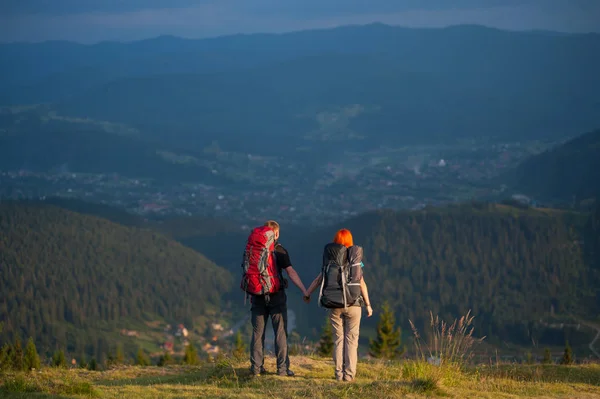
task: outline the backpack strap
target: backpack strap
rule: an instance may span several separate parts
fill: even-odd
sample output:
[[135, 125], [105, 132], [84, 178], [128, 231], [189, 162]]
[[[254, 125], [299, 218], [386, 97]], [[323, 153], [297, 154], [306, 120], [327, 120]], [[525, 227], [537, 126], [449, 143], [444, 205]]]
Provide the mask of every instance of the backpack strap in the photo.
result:
[[277, 263], [277, 248], [280, 247], [284, 248], [283, 247], [278, 241], [276, 241], [274, 247], [273, 256], [276, 268], [277, 268], [277, 275], [280, 281], [280, 286], [281, 290], [285, 290], [284, 277], [282, 271], [279, 267]]
[[328, 270], [328, 269], [332, 263], [331, 260], [328, 264], [323, 267], [321, 272], [322, 280], [319, 294], [318, 305], [319, 307], [323, 307], [321, 301], [323, 294], [324, 287], [325, 283], [326, 274]]

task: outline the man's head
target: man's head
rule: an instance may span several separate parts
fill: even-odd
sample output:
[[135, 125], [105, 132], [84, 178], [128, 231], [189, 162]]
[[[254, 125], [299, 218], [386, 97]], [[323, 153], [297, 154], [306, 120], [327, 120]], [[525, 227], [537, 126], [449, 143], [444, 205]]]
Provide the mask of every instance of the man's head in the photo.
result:
[[272, 220], [268, 220], [264, 225], [269, 227], [274, 230], [275, 236], [275, 240], [278, 240], [280, 232], [280, 228], [279, 224], [276, 221]]

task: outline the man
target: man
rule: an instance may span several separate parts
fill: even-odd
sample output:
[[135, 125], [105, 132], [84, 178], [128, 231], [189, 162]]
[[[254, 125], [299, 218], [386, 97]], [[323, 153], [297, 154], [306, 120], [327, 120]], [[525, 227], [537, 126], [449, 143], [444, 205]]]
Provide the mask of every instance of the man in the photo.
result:
[[[251, 296], [251, 318], [253, 327], [253, 331], [250, 351], [251, 371], [256, 377], [265, 372], [264, 365], [264, 345], [267, 320], [271, 317], [275, 338], [275, 349], [277, 360], [277, 374], [283, 376], [295, 376], [290, 369], [287, 340], [287, 297], [285, 291], [286, 284], [283, 280], [281, 290], [268, 296], [256, 295]], [[288, 275], [290, 280], [306, 295], [306, 290], [299, 276], [292, 266], [288, 252], [278, 241], [280, 230], [278, 222], [270, 220], [264, 224], [273, 229], [275, 236], [275, 258], [280, 278], [284, 269]]]

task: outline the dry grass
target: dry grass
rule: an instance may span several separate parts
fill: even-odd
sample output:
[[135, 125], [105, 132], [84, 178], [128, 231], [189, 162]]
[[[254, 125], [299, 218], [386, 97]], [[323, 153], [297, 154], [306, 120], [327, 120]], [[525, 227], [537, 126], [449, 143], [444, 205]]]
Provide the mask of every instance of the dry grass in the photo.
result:
[[430, 332], [428, 338], [430, 343], [423, 345], [422, 338], [412, 321], [410, 323], [415, 339], [417, 354], [422, 361], [426, 361], [428, 359], [437, 360], [443, 365], [463, 365], [471, 359], [472, 355], [472, 351], [475, 346], [483, 341], [485, 337], [481, 338], [476, 338], [473, 336], [474, 328], [472, 323], [474, 318], [470, 312], [449, 324], [438, 316], [430, 312]]
[[[101, 372], [73, 369], [68, 370], [46, 369], [29, 373], [11, 373], [0, 375], [0, 397], [13, 398], [65, 398], [69, 397], [120, 398], [344, 398], [414, 398], [433, 397], [470, 398], [600, 398], [600, 365], [572, 366], [491, 366], [463, 369], [450, 365], [437, 367], [421, 361], [388, 362], [382, 361], [362, 361], [359, 365], [359, 375], [354, 383], [342, 383], [334, 381], [332, 360], [307, 357], [291, 357], [296, 377], [291, 378], [266, 375], [256, 378], [251, 377], [247, 362], [227, 360], [195, 367], [174, 366], [162, 368], [154, 367], [123, 367]], [[266, 364], [267, 370], [276, 370], [272, 357]]]

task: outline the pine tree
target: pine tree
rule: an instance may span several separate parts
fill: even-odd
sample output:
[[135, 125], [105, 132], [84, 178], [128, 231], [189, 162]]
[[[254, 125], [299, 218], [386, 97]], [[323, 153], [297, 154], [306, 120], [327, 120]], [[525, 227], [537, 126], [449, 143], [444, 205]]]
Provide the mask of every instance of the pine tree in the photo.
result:
[[120, 344], [118, 344], [114, 353], [109, 353], [107, 357], [107, 366], [109, 367], [118, 365], [122, 365], [124, 362], [124, 356], [122, 348]]
[[567, 341], [565, 348], [563, 356], [561, 360], [561, 364], [565, 365], [569, 365], [573, 363], [572, 350], [568, 342]]
[[173, 359], [170, 354], [169, 351], [165, 351], [163, 355], [161, 356], [160, 357], [157, 364], [159, 367], [163, 367], [167, 365], [172, 364], [174, 363]]
[[86, 354], [82, 353], [79, 360], [79, 367], [83, 369], [86, 369], [88, 365], [86, 359], [85, 355]]
[[189, 342], [189, 344], [186, 348], [184, 358], [184, 364], [193, 365], [199, 364], [199, 360], [197, 352], [195, 347], [192, 342]]
[[98, 369], [98, 364], [95, 358], [92, 358], [87, 365], [87, 369], [91, 371], [97, 371]]
[[12, 368], [15, 370], [20, 371], [24, 369], [24, 360], [23, 351], [20, 339], [16, 338], [14, 345], [12, 349], [12, 354], [11, 358], [12, 362]]
[[64, 352], [61, 350], [56, 350], [52, 358], [52, 365], [55, 367], [66, 367], [66, 360]]
[[383, 304], [379, 322], [377, 326], [377, 335], [376, 339], [370, 341], [370, 355], [377, 358], [388, 359], [393, 359], [402, 354], [404, 350], [400, 349], [401, 341], [401, 333], [399, 328], [395, 328], [395, 319], [394, 315], [387, 302]]
[[27, 370], [40, 369], [40, 358], [38, 354], [37, 349], [34, 342], [32, 338], [30, 337], [26, 346], [24, 362], [24, 365]]
[[4, 344], [0, 350], [0, 371], [3, 370], [7, 370], [11, 368], [12, 368], [12, 349], [10, 344]]
[[318, 355], [322, 357], [331, 357], [333, 354], [334, 346], [332, 328], [330, 322], [327, 317], [325, 322], [317, 349]]
[[116, 349], [115, 358], [115, 364], [120, 365], [124, 364], [125, 360], [125, 357], [122, 346], [121, 344], [118, 344]]
[[136, 355], [136, 363], [134, 364], [141, 366], [148, 366], [150, 365], [150, 361], [145, 353], [142, 348], [139, 348]]
[[245, 344], [240, 330], [239, 329], [235, 336], [234, 344], [233, 349], [233, 356], [237, 359], [241, 359], [245, 357], [246, 353], [246, 346]]
[[553, 363], [551, 354], [550, 349], [546, 348], [544, 352], [544, 356], [542, 362], [544, 364], [549, 364]]

